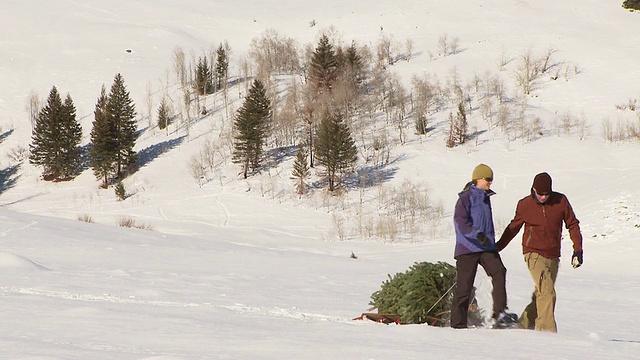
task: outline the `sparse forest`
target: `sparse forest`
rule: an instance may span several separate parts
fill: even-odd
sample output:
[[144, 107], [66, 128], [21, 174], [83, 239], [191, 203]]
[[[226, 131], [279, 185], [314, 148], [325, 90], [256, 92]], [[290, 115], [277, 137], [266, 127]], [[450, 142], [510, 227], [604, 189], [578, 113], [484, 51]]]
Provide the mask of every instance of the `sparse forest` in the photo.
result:
[[[530, 142], [547, 135], [587, 137], [586, 114], [563, 113], [545, 120], [531, 114], [529, 102], [538, 91], [554, 81], [571, 81], [582, 73], [579, 66], [561, 58], [558, 49], [549, 48], [541, 52], [530, 49], [520, 54], [498, 54], [495, 71], [485, 70], [465, 80], [454, 66], [448, 73], [422, 73], [403, 80], [393, 70], [400, 60], [411, 62], [416, 51], [412, 39], [398, 40], [382, 31], [378, 44], [368, 45], [350, 41], [345, 44], [333, 29], [322, 33], [315, 44], [303, 44], [269, 29], [251, 41], [248, 54], [232, 57], [231, 47], [226, 41], [198, 55], [193, 51], [188, 55], [178, 45], [171, 54], [172, 74], [163, 79], [157, 92], [147, 89], [148, 134], [181, 134], [188, 137], [194, 124], [205, 119], [216, 119], [215, 132], [185, 166], [201, 187], [216, 178], [223, 184], [223, 169], [229, 165], [239, 166], [238, 177], [249, 180], [254, 175], [290, 172], [291, 192], [303, 200], [315, 198], [324, 207], [344, 210], [333, 218], [337, 236], [341, 239], [357, 236], [392, 241], [401, 237], [415, 238], [421, 224], [435, 222], [442, 214], [442, 205], [431, 203], [427, 189], [420, 184], [406, 183], [397, 188], [387, 186], [384, 174], [397, 148], [412, 142], [428, 142], [450, 148], [476, 145], [483, 140], [481, 129], [499, 129], [509, 141]], [[136, 111], [121, 75], [117, 73], [109, 94], [103, 86], [95, 106], [88, 156], [92, 170], [104, 188], [117, 183], [116, 195], [121, 201], [126, 199], [122, 180], [137, 168], [138, 154], [133, 150], [137, 136]], [[38, 94], [30, 94], [25, 107], [35, 127], [29, 158], [33, 164], [42, 165], [47, 178], [67, 179], [79, 170], [77, 125], [65, 125], [73, 135], [65, 145], [68, 168], [59, 168], [60, 160], [46, 158], [47, 140], [56, 136], [46, 124], [52, 116], [63, 116], [70, 121], [76, 117], [70, 96], [62, 103], [54, 89], [42, 111]], [[608, 141], [640, 139], [640, 115], [637, 122], [613, 123], [607, 119], [603, 120], [604, 135]], [[442, 34], [432, 52], [425, 48], [431, 61], [460, 54], [464, 49], [458, 37]], [[272, 183], [259, 188], [263, 196], [281, 197], [283, 192]], [[378, 202], [377, 211], [364, 211], [360, 206], [365, 199]], [[637, 100], [615, 106], [621, 111], [637, 111]], [[378, 187], [377, 196], [365, 195], [364, 189]], [[241, 105], [231, 99], [230, 92], [237, 92]], [[154, 109], [154, 92], [159, 105]]]

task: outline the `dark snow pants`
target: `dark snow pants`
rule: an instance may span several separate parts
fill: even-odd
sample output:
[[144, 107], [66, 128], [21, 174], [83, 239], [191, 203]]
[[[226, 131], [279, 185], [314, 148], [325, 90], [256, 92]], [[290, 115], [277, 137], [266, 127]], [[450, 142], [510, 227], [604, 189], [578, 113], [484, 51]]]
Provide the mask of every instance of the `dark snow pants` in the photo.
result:
[[456, 328], [467, 328], [467, 319], [470, 299], [473, 289], [474, 282], [477, 271], [478, 265], [482, 266], [487, 274], [492, 279], [493, 317], [507, 309], [506, 280], [506, 269], [497, 252], [482, 252], [463, 255], [458, 256], [456, 260], [457, 276], [457, 284], [452, 303], [451, 316], [451, 327]]

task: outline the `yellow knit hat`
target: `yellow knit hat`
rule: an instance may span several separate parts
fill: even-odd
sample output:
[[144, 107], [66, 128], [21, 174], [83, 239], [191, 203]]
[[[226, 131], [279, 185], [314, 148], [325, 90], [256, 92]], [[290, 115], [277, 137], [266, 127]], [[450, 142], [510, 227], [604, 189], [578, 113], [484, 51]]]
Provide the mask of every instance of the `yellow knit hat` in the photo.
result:
[[472, 180], [474, 180], [484, 178], [493, 178], [493, 173], [492, 169], [488, 166], [484, 164], [480, 164], [474, 168], [472, 175]]

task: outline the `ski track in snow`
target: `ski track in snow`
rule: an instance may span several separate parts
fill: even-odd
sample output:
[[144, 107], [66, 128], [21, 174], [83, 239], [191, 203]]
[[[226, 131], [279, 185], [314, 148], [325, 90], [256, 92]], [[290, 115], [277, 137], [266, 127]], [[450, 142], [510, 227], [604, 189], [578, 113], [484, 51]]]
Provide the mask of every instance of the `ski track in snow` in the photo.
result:
[[204, 306], [205, 304], [156, 300], [146, 300], [140, 299], [134, 296], [125, 297], [108, 294], [103, 294], [99, 295], [93, 294], [79, 294], [62, 291], [57, 291], [45, 290], [34, 288], [21, 288], [11, 286], [13, 287], [0, 287], [0, 291], [3, 295], [10, 294], [15, 294], [30, 295], [76, 301], [97, 302], [104, 302], [122, 304], [136, 304], [167, 307], [193, 307]]
[[180, 308], [186, 308], [207, 307], [225, 309], [241, 314], [265, 315], [263, 316], [289, 318], [307, 321], [352, 323], [352, 319], [342, 317], [302, 311], [296, 308], [287, 309], [276, 307], [272, 308], [254, 307], [240, 304], [232, 305], [216, 305], [209, 303], [204, 303], [182, 302], [159, 300], [146, 300], [133, 296], [126, 297], [108, 294], [81, 294], [58, 291], [45, 290], [34, 288], [23, 288], [10, 286], [12, 287], [0, 287], [0, 294], [3, 296], [14, 294], [47, 297], [73, 301], [96, 302], [111, 303], [129, 305], [143, 305], [163, 307]]
[[[220, 201], [221, 196], [222, 197], [223, 193], [218, 193], [216, 197], [216, 203], [221, 210], [223, 214], [223, 219], [222, 226], [228, 227], [231, 216], [228, 209], [225, 205], [225, 204]], [[223, 192], [225, 191], [223, 188]]]
[[264, 315], [274, 317], [278, 317], [291, 318], [301, 320], [306, 320], [326, 322], [335, 322], [352, 323], [352, 319], [315, 313], [304, 312], [296, 308], [286, 309], [276, 307], [272, 309], [268, 309], [259, 307], [254, 307], [242, 305], [234, 305], [232, 306], [219, 306], [219, 307], [243, 314], [251, 314]]
[[24, 230], [38, 223], [35, 221], [31, 221], [23, 226], [16, 228], [10, 228], [0, 232], [0, 236], [5, 236], [10, 233], [15, 231], [19, 231]]
[[68, 0], [66, 1], [80, 8], [84, 8], [88, 9], [93, 10], [100, 13], [110, 15], [117, 18], [118, 14], [112, 12], [105, 9], [80, 3], [81, 2]]

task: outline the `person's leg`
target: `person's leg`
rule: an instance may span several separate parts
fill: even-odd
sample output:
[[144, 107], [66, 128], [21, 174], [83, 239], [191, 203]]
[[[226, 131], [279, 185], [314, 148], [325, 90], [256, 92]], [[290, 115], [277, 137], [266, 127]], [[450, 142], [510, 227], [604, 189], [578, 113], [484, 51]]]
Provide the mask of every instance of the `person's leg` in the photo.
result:
[[459, 256], [456, 261], [457, 277], [456, 290], [455, 288], [454, 297], [452, 301], [451, 316], [451, 327], [456, 328], [467, 328], [467, 320], [470, 297], [472, 291], [479, 259], [479, 254], [468, 254]]
[[[519, 326], [524, 329], [535, 330], [535, 320], [537, 317], [537, 309], [536, 304], [537, 288], [535, 288], [533, 293], [531, 301], [525, 308], [519, 319]], [[535, 278], [532, 271], [532, 268], [529, 266], [532, 253], [525, 253], [524, 256], [524, 260], [531, 274], [531, 276]]]
[[542, 257], [545, 270], [541, 273], [540, 280], [540, 288], [537, 303], [538, 316], [536, 320], [536, 330], [542, 331], [557, 332], [557, 324], [555, 320], [555, 310], [556, 300], [555, 283], [558, 272], [559, 258], [550, 259]]
[[555, 281], [557, 277], [559, 259], [549, 259], [533, 252], [529, 257], [527, 262], [530, 272], [535, 283], [535, 298], [537, 316], [535, 322], [535, 330], [542, 331], [557, 332], [557, 326], [554, 315], [556, 299], [555, 286]]
[[492, 252], [483, 252], [480, 258], [480, 264], [484, 269], [488, 276], [492, 277], [492, 283], [493, 291], [492, 289], [493, 307], [493, 318], [496, 318], [500, 313], [504, 312], [507, 307], [506, 278], [506, 269], [498, 253]]
[[536, 300], [536, 294], [534, 290], [531, 301], [525, 308], [523, 312], [519, 318], [519, 327], [524, 329], [535, 330], [535, 321], [537, 317]]

